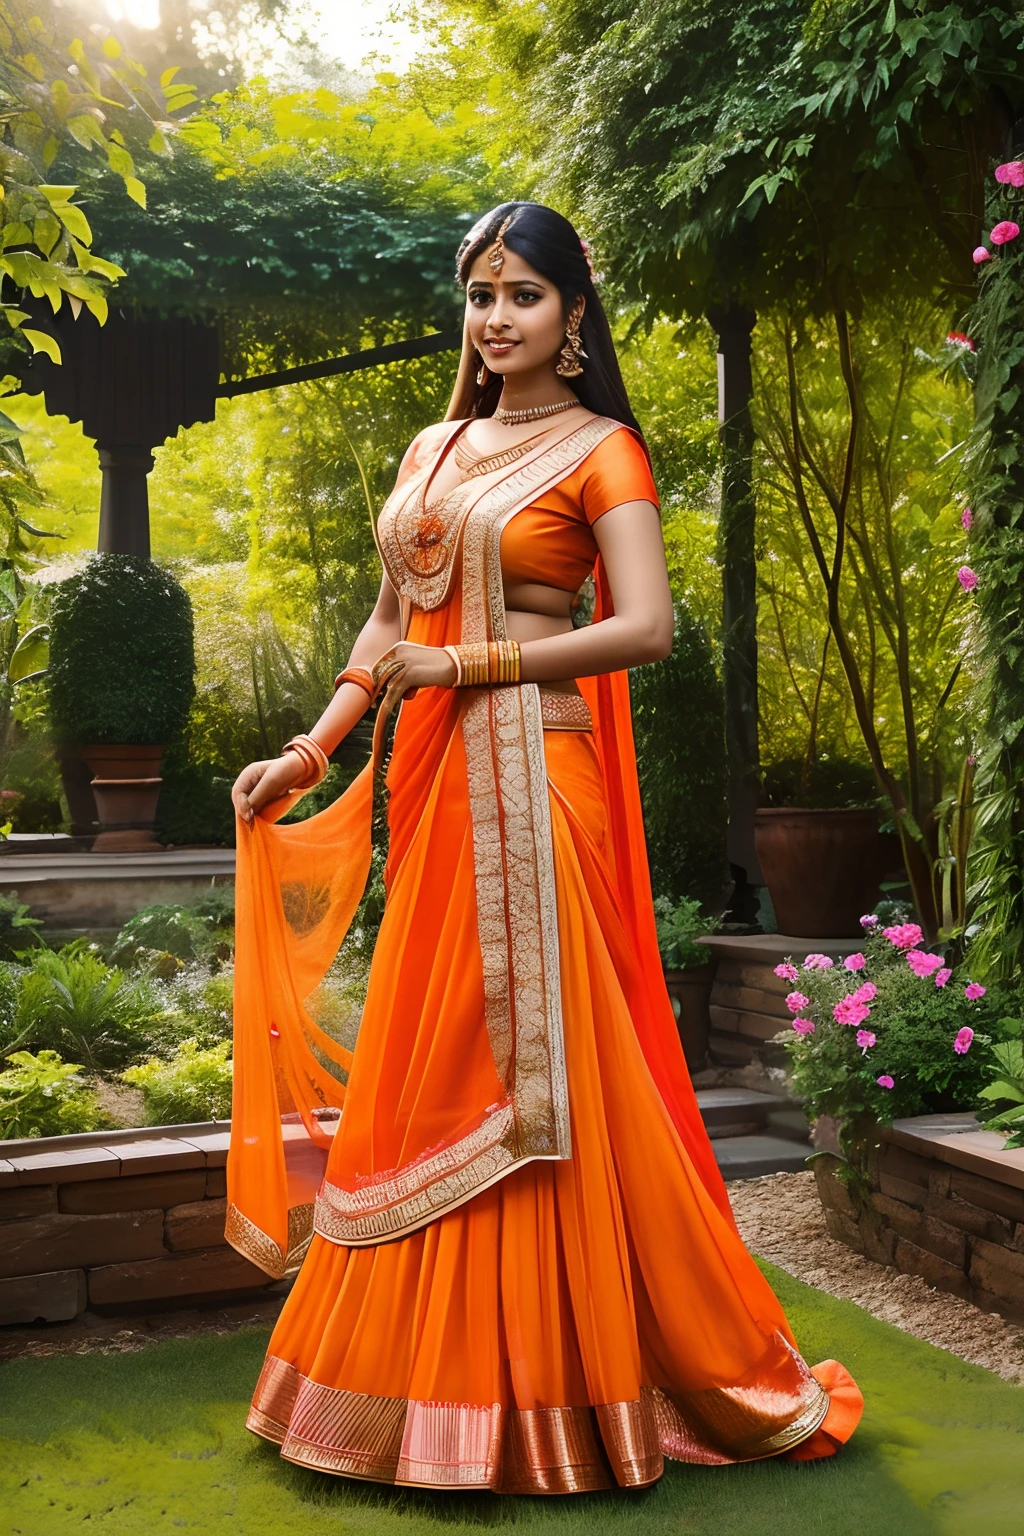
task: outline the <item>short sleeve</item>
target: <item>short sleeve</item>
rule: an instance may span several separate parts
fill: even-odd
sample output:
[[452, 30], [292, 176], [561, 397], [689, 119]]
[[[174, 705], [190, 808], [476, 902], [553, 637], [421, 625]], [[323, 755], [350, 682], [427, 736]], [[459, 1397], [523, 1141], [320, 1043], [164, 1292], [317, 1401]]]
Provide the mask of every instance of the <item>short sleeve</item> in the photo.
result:
[[591, 525], [606, 512], [624, 503], [641, 500], [649, 501], [659, 508], [660, 503], [645, 450], [637, 436], [626, 427], [608, 434], [587, 458], [581, 468], [581, 502], [587, 520]]

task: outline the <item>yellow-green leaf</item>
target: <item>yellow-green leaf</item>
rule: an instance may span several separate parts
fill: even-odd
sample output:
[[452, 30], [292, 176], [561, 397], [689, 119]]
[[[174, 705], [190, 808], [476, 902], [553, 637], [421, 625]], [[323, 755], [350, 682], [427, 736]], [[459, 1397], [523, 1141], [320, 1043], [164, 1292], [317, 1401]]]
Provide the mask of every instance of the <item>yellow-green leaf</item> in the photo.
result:
[[179, 72], [181, 66], [175, 66], [165, 70], [160, 77], [160, 84], [161, 88], [166, 89], [171, 83]]
[[86, 305], [89, 310], [97, 320], [100, 325], [105, 325], [108, 315], [108, 305], [106, 299], [101, 296], [97, 296], [87, 300]]
[[29, 313], [16, 308], [4, 306], [2, 312], [12, 329], [17, 329], [24, 320], [31, 318]]
[[85, 244], [90, 244], [92, 239], [92, 230], [82, 209], [76, 205], [66, 204], [55, 210], [69, 232]]
[[162, 132], [158, 129], [156, 129], [149, 140], [147, 146], [152, 153], [161, 154], [166, 154], [168, 150], [167, 140]]
[[49, 629], [45, 624], [34, 627], [21, 637], [12, 654], [8, 668], [8, 681], [17, 682], [45, 671], [49, 662]]
[[88, 148], [98, 143], [103, 145], [105, 141], [102, 130], [94, 118], [86, 113], [68, 119], [66, 126], [73, 138], [82, 146]]
[[117, 58], [121, 56], [123, 50], [121, 45], [113, 34], [109, 34], [104, 40], [102, 47], [104, 54], [109, 58]]
[[127, 193], [140, 207], [146, 209], [146, 191], [143, 182], [134, 176], [127, 176], [124, 180]]
[[40, 184], [38, 189], [52, 206], [59, 203], [66, 203], [78, 190], [78, 185], [61, 186], [49, 184]]
[[52, 216], [44, 216], [36, 219], [34, 223], [33, 234], [34, 241], [39, 250], [48, 258], [60, 237], [60, 222]]
[[42, 153], [42, 158], [45, 169], [48, 169], [58, 154], [60, 147], [60, 142], [58, 138], [51, 134], [46, 140], [43, 146]]
[[44, 352], [56, 364], [61, 364], [62, 360], [59, 346], [55, 338], [46, 333], [33, 329], [23, 327], [22, 333], [29, 341], [33, 348], [34, 353]]

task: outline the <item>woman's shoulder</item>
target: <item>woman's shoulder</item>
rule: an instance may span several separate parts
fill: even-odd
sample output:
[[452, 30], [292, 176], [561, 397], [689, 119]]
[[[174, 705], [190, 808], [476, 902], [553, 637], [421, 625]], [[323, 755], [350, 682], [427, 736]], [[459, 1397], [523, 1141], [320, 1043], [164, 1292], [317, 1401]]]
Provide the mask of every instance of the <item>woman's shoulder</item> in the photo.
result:
[[650, 501], [657, 507], [659, 502], [646, 446], [641, 436], [634, 428], [610, 418], [594, 416], [593, 421], [602, 423], [607, 429], [584, 459], [577, 472], [578, 492], [585, 514], [591, 523], [613, 507], [631, 501]]

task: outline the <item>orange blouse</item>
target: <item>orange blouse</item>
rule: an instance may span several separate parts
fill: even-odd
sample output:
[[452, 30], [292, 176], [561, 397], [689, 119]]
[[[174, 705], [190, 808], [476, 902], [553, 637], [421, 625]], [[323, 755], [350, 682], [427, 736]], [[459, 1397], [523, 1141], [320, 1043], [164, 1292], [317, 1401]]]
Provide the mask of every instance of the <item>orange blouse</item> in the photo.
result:
[[592, 525], [606, 512], [629, 501], [644, 500], [660, 506], [647, 456], [638, 437], [625, 426], [604, 438], [576, 471], [511, 519], [501, 537], [502, 576], [506, 583], [535, 583], [575, 593], [590, 573], [599, 553]]

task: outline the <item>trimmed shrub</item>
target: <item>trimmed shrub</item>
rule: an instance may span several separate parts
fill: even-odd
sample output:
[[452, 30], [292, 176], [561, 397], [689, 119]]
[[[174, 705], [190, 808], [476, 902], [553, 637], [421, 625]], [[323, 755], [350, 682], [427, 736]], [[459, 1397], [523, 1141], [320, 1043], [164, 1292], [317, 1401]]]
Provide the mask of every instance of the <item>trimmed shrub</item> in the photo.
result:
[[634, 730], [652, 884], [655, 895], [668, 898], [674, 906], [682, 896], [699, 900], [711, 911], [719, 910], [726, 883], [727, 768], [723, 692], [706, 632], [684, 607], [677, 606], [673, 653], [664, 661], [635, 669], [630, 675]]
[[165, 745], [181, 734], [186, 724], [195, 688], [195, 670], [192, 607], [187, 593], [174, 576], [145, 557], [101, 553], [93, 557], [83, 570], [57, 586], [52, 602], [49, 681], [51, 722], [56, 740], [69, 744]]

